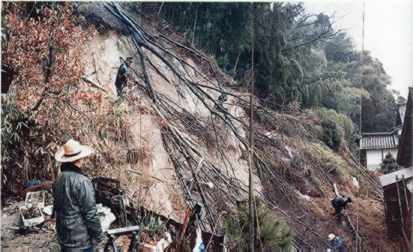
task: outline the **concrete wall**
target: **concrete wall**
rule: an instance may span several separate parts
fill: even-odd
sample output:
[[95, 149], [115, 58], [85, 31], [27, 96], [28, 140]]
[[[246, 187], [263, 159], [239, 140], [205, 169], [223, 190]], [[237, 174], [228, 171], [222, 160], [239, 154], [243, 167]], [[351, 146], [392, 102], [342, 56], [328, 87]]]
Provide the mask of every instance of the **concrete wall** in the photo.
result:
[[394, 156], [392, 157], [397, 158], [397, 149], [386, 149], [384, 150], [367, 150], [367, 168], [370, 170], [375, 170], [379, 169], [382, 162], [387, 153], [389, 152]]

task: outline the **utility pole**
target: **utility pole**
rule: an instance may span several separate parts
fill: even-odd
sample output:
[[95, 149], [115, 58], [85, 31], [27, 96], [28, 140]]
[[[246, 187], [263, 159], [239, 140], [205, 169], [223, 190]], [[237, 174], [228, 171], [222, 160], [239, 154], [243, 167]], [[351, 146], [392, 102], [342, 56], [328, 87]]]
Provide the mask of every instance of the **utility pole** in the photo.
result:
[[[361, 87], [364, 83], [364, 60], [365, 42], [365, 1], [363, 1], [362, 18], [362, 40], [361, 59]], [[362, 136], [362, 105], [363, 97], [364, 96], [360, 95], [360, 127], [360, 136]], [[361, 155], [360, 156], [361, 158]]]
[[253, 123], [254, 110], [253, 110], [255, 77], [254, 74], [254, 55], [255, 31], [254, 33], [255, 27], [255, 7], [253, 2], [252, 5], [252, 17], [251, 21], [252, 25], [251, 34], [251, 43], [252, 47], [251, 54], [251, 66], [250, 101], [250, 115], [249, 128], [250, 126], [249, 135], [249, 252], [255, 252], [255, 244], [254, 221], [254, 216], [255, 212], [254, 209], [253, 196], [253, 192], [252, 171], [254, 166], [253, 157], [254, 142]]
[[[361, 61], [361, 86], [363, 86], [364, 80], [364, 60], [365, 40], [365, 1], [363, 0], [362, 19], [362, 40]], [[356, 247], [355, 251], [358, 252], [359, 250], [360, 245], [359, 232], [359, 207], [357, 207], [356, 224], [356, 239], [355, 244], [356, 242]], [[360, 133], [360, 137], [362, 137], [362, 109], [363, 97], [364, 96], [360, 95], [360, 119], [359, 123]], [[359, 149], [359, 161], [361, 164], [361, 153]], [[358, 181], [360, 181], [359, 176], [357, 176]], [[360, 139], [360, 143], [361, 145], [361, 141]]]

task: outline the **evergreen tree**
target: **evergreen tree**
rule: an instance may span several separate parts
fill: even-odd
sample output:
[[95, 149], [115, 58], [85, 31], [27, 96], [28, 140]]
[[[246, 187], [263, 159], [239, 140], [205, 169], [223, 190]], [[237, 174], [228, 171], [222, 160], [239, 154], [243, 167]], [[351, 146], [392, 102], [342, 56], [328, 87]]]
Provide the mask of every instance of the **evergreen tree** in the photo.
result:
[[381, 171], [385, 174], [393, 172], [399, 169], [397, 163], [395, 159], [390, 152], [386, 154], [385, 158], [382, 162], [381, 167]]
[[[277, 216], [264, 204], [256, 199], [256, 213], [257, 219], [254, 225], [257, 225], [256, 230], [259, 230], [259, 237], [256, 237], [255, 246], [265, 251], [277, 251], [277, 249], [285, 249], [286, 251], [290, 248], [293, 237], [293, 233], [287, 224]], [[230, 244], [230, 247], [235, 247], [241, 251], [245, 251], [248, 249], [249, 231], [248, 215], [249, 213], [248, 202], [240, 202], [238, 206], [238, 215], [234, 216], [228, 216], [224, 222], [224, 228], [225, 232], [228, 236]]]
[[[290, 103], [299, 103], [302, 108], [312, 108], [323, 107], [334, 110], [351, 118], [357, 130], [360, 129], [360, 117], [362, 116], [362, 132], [388, 131], [395, 126], [397, 109], [393, 93], [389, 90], [390, 80], [381, 62], [366, 52], [361, 62], [361, 53], [357, 51], [352, 41], [345, 32], [332, 29], [332, 20], [322, 13], [315, 15], [308, 14], [301, 3], [273, 3], [254, 3], [256, 13], [252, 13], [251, 3], [160, 3], [154, 5], [162, 8], [160, 12], [161, 17], [173, 23], [196, 47], [201, 48], [214, 56], [219, 66], [246, 87], [249, 83], [251, 70], [251, 33], [253, 28], [255, 41], [255, 61], [256, 95], [269, 106], [275, 109], [283, 109]], [[253, 16], [255, 20], [255, 27], [251, 26]], [[361, 104], [363, 109], [360, 115]]]

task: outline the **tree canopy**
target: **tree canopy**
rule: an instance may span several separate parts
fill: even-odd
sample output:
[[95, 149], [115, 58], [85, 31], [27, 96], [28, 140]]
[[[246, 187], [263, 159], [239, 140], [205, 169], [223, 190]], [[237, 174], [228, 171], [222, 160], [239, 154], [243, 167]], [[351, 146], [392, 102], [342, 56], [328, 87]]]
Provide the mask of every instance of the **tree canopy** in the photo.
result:
[[[215, 57], [221, 68], [241, 83], [243, 88], [247, 88], [250, 80], [251, 67], [252, 33], [255, 39], [254, 53], [256, 85], [256, 95], [272, 108], [281, 109], [293, 102], [298, 102], [303, 110], [321, 107], [334, 110], [351, 118], [358, 132], [360, 125], [360, 111], [362, 115], [362, 132], [390, 131], [395, 125], [397, 112], [394, 93], [388, 89], [391, 81], [380, 61], [366, 52], [362, 53], [357, 50], [350, 37], [344, 32], [333, 28], [334, 19], [322, 13], [316, 14], [308, 13], [301, 3], [284, 3], [275, 3], [214, 3], [176, 3], [152, 4], [160, 16], [173, 24], [197, 47], [203, 49]], [[360, 108], [361, 101], [363, 109]]]

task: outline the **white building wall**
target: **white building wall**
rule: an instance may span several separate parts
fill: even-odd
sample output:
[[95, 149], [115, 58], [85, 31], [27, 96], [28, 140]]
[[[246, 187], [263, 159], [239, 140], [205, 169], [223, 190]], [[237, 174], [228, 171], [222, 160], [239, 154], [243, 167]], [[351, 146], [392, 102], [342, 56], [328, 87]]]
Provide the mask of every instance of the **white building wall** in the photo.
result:
[[368, 170], [372, 170], [373, 171], [379, 169], [382, 162], [387, 153], [390, 152], [395, 159], [397, 159], [397, 149], [386, 149], [382, 150], [367, 150], [367, 154], [366, 152], [367, 158], [367, 166]]

